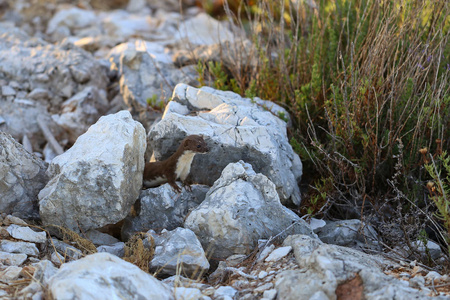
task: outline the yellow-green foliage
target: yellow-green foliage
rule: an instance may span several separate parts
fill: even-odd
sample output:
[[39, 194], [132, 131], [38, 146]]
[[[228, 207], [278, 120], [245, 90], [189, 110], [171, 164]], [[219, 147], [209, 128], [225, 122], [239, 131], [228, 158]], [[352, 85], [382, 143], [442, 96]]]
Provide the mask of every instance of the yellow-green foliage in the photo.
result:
[[430, 163], [425, 165], [426, 170], [433, 180], [428, 183], [427, 186], [430, 196], [437, 208], [436, 216], [443, 221], [445, 228], [447, 231], [447, 242], [450, 243], [450, 157], [445, 150], [441, 155], [437, 157], [437, 160], [431, 159]]

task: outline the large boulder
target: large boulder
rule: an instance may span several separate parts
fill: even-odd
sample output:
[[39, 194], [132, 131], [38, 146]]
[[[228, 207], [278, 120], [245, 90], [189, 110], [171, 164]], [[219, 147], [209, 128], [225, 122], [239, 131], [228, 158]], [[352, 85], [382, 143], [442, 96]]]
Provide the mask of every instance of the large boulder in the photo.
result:
[[39, 217], [38, 200], [37, 196], [39, 192], [47, 183], [49, 179], [46, 173], [47, 165], [40, 159], [26, 151], [21, 144], [17, 143], [11, 136], [3, 132], [0, 132], [0, 212], [10, 214], [26, 219]]
[[96, 253], [76, 261], [64, 264], [59, 270], [48, 282], [48, 291], [52, 299], [103, 299], [107, 300], [114, 299], [173, 299], [172, 290], [149, 274], [141, 270], [136, 266], [117, 257], [117, 256], [107, 253]]
[[151, 128], [148, 137], [149, 142], [156, 160], [167, 159], [177, 148], [181, 140], [187, 135], [196, 134], [203, 135], [210, 149], [207, 154], [195, 156], [191, 168], [191, 181], [204, 184], [211, 185], [218, 179], [222, 171], [229, 163], [241, 160], [251, 164], [254, 170], [267, 176], [275, 185], [281, 202], [285, 204], [300, 204], [301, 200], [298, 184], [302, 174], [302, 164], [299, 157], [293, 150], [288, 141], [286, 130], [287, 123], [277, 116], [286, 117], [288, 113], [276, 104], [258, 99], [254, 100], [243, 98], [232, 92], [225, 92], [206, 87], [198, 89], [180, 83], [175, 89], [172, 98], [165, 110], [162, 120]]
[[65, 153], [55, 158], [49, 166], [48, 173], [51, 179], [47, 185], [39, 194], [40, 215], [44, 224], [53, 224], [60, 225], [78, 232], [102, 227], [124, 219], [132, 205], [138, 197], [142, 184], [142, 177], [144, 166], [144, 153], [146, 145], [145, 131], [141, 124], [133, 120], [128, 111], [122, 111], [115, 114], [102, 117], [96, 124], [92, 125], [86, 133], [79, 137], [75, 144]]
[[294, 213], [281, 204], [274, 184], [264, 174], [256, 174], [248, 163], [240, 162], [230, 164], [223, 170], [222, 175], [215, 183], [208, 193], [205, 200], [188, 216], [185, 222], [185, 227], [191, 229], [199, 238], [203, 246], [214, 258], [223, 259], [235, 254], [247, 254], [255, 248], [259, 239], [265, 239], [278, 235], [282, 238], [290, 234], [299, 233], [315, 236], [308, 224]]

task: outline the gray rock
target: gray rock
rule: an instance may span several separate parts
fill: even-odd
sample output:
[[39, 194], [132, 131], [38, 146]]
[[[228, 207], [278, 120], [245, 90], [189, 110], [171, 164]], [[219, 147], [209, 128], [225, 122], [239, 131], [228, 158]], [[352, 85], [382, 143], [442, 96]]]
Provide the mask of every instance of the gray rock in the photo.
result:
[[46, 242], [46, 233], [43, 231], [37, 232], [28, 227], [22, 227], [18, 225], [14, 224], [13, 224], [9, 226], [8, 225], [7, 230], [10, 235], [16, 239], [18, 239], [30, 242], [38, 243], [42, 243]]
[[11, 134], [17, 141], [21, 141], [25, 134], [30, 140], [32, 147], [35, 151], [41, 150], [42, 141], [45, 139], [41, 129], [38, 124], [37, 119], [38, 116], [49, 128], [57, 140], [60, 140], [64, 138], [63, 131], [52, 119], [50, 115], [47, 111], [47, 106], [33, 100], [21, 99], [15, 98], [14, 101], [6, 101], [0, 100], [0, 112], [4, 118], [5, 122], [0, 125], [0, 130], [7, 133]]
[[28, 84], [30, 92], [37, 88], [42, 88], [47, 90], [51, 93], [49, 102], [45, 103], [52, 112], [58, 112], [61, 103], [83, 89], [86, 86], [94, 86], [105, 91], [108, 80], [106, 74], [106, 70], [93, 58], [91, 54], [69, 43], [63, 43], [55, 46], [40, 39], [30, 37], [22, 31], [0, 26], [0, 72], [6, 80], [12, 80], [16, 81], [21, 85]]
[[125, 218], [130, 208], [137, 198], [142, 184], [142, 177], [144, 166], [144, 153], [146, 144], [145, 131], [142, 125], [132, 119], [130, 113], [126, 111], [103, 117], [84, 134], [80, 136], [74, 145], [68, 151], [54, 159], [48, 169], [49, 176], [52, 178], [45, 188], [39, 193], [40, 205], [40, 214], [44, 224], [53, 224], [62, 226], [78, 232], [102, 227], [108, 224], [114, 224]]
[[45, 185], [48, 181], [48, 176], [44, 173], [47, 167], [44, 162], [28, 152], [8, 134], [0, 132], [0, 212], [11, 214], [24, 218], [38, 218], [38, 205], [37, 196], [39, 192]]
[[325, 226], [318, 228], [315, 232], [323, 242], [343, 246], [352, 247], [357, 249], [367, 247], [376, 247], [378, 243], [377, 241], [378, 237], [377, 233], [371, 225], [361, 223], [361, 221], [357, 219], [345, 220], [332, 222], [328, 222]]
[[302, 299], [309, 299], [318, 292], [322, 292], [326, 295], [326, 299], [336, 299], [336, 295], [335, 291], [338, 285], [337, 281], [332, 272], [319, 273], [311, 270], [304, 272], [296, 270], [288, 270], [280, 273], [276, 278], [276, 287], [278, 298], [287, 300]]
[[50, 261], [46, 260], [43, 260], [33, 265], [37, 268], [35, 269], [34, 278], [40, 282], [41, 284], [46, 285], [48, 281], [58, 270]]
[[122, 258], [125, 254], [125, 243], [121, 242], [119, 242], [109, 245], [104, 245], [97, 247], [97, 251], [100, 253], [102, 252], [106, 252], [117, 256]]
[[27, 98], [34, 100], [48, 100], [50, 94], [48, 90], [41, 88], [34, 88], [27, 96]]
[[[155, 160], [163, 160], [176, 150], [180, 142], [185, 136], [193, 134], [202, 134], [210, 149], [207, 154], [195, 157], [192, 164], [190, 178], [194, 182], [211, 185], [218, 179], [225, 166], [241, 159], [252, 165], [256, 172], [264, 174], [275, 184], [282, 203], [299, 204], [301, 200], [298, 184], [302, 174], [302, 164], [298, 156], [293, 150], [287, 139], [286, 130], [286, 123], [249, 99], [242, 98], [235, 93], [219, 91], [206, 87], [199, 89], [193, 88], [183, 84], [178, 84], [174, 91], [172, 99], [166, 107], [162, 120], [152, 127], [148, 135], [150, 145], [154, 152]], [[200, 112], [197, 117], [189, 115], [197, 111], [210, 109], [210, 112]], [[272, 109], [278, 109], [274, 103]]]
[[[81, 29], [91, 26], [98, 25], [98, 18], [93, 11], [81, 9], [76, 7], [74, 7], [67, 9], [63, 9], [57, 12], [48, 23], [48, 25], [46, 33], [49, 35], [60, 32], [59, 28], [64, 27], [68, 28], [70, 33], [74, 34]], [[61, 38], [61, 36], [58, 37]]]
[[16, 253], [11, 253], [0, 251], [0, 263], [7, 266], [18, 266], [22, 264], [27, 258], [27, 255], [22, 253], [14, 254]]
[[116, 238], [108, 234], [95, 230], [90, 230], [86, 232], [84, 236], [91, 241], [95, 246], [108, 245], [112, 245], [119, 242], [120, 241]]
[[173, 294], [167, 286], [148, 274], [141, 270], [136, 266], [108, 253], [97, 253], [85, 257], [85, 258], [62, 265], [59, 271], [49, 280], [48, 285], [49, 295], [54, 299], [90, 299], [107, 300], [116, 298], [127, 299], [174, 299]]
[[185, 21], [180, 24], [179, 29], [175, 37], [176, 40], [181, 41], [190, 45], [208, 45], [215, 44], [227, 41], [235, 42], [236, 36], [233, 31], [228, 28], [230, 24], [226, 22], [221, 22], [213, 18], [203, 11], [196, 16]]
[[426, 244], [421, 240], [417, 240], [412, 243], [417, 249], [420, 252], [424, 254], [422, 255], [430, 255], [432, 259], [436, 260], [440, 258], [442, 254], [442, 251], [440, 246], [436, 243], [430, 240], [426, 240]]
[[181, 274], [191, 278], [198, 277], [209, 269], [210, 266], [206, 257], [203, 249], [195, 234], [190, 229], [178, 228], [176, 230], [170, 231], [163, 230], [162, 234], [157, 236], [154, 232], [150, 231], [148, 233], [152, 234], [155, 241], [155, 252], [152, 260], [149, 264], [151, 271], [166, 275], [174, 275], [181, 270]]
[[7, 96], [12, 96], [16, 95], [16, 93], [15, 89], [10, 86], [2, 86], [2, 95], [6, 97]]
[[214, 294], [215, 299], [234, 299], [235, 295], [237, 294], [237, 290], [229, 286], [219, 286], [221, 287], [217, 288]]
[[298, 233], [307, 234], [315, 237], [315, 235], [306, 223], [291, 211], [281, 205], [275, 186], [265, 175], [255, 173], [250, 165], [241, 161], [229, 165], [223, 170], [222, 175], [215, 183], [207, 194], [206, 198], [199, 207], [192, 211], [186, 220], [185, 227], [194, 231], [199, 238], [204, 248], [215, 258], [225, 258], [235, 254], [247, 254], [257, 245], [258, 239], [267, 238], [282, 233], [279, 238], [283, 238], [290, 234]]
[[13, 281], [18, 279], [22, 270], [22, 268], [20, 267], [14, 266], [11, 266], [7, 267], [3, 270], [0, 269], [0, 282], [8, 282]]
[[135, 44], [129, 43], [125, 45], [119, 45], [117, 49], [113, 49], [109, 56], [113, 62], [113, 67], [120, 71], [120, 89], [126, 104], [133, 109], [138, 112], [146, 109], [148, 104], [147, 99], [153, 105], [157, 106], [167, 100], [170, 96], [175, 85], [179, 82], [195, 83], [195, 76], [191, 78], [182, 72], [171, 63], [169, 63], [158, 53], [155, 55], [149, 53], [145, 47], [140, 47]]
[[383, 273], [383, 268], [393, 264], [392, 262], [378, 256], [366, 254], [357, 250], [340, 246], [324, 244], [320, 241], [304, 235], [289, 236], [282, 245], [293, 247], [295, 257], [302, 270], [296, 270], [284, 271], [277, 276], [275, 285], [280, 299], [298, 299], [301, 294], [306, 300], [318, 293], [317, 297], [323, 293], [330, 299], [336, 299], [335, 291], [338, 284], [354, 278], [356, 273], [361, 277], [364, 287], [363, 293], [365, 299], [431, 299], [425, 291], [421, 291], [410, 287], [403, 281]]
[[276, 249], [271, 252], [265, 260], [265, 262], [277, 261], [289, 254], [292, 249], [292, 247], [291, 246], [287, 246], [285, 247], [281, 247]]
[[36, 256], [40, 253], [38, 249], [34, 243], [22, 242], [16, 242], [7, 240], [3, 240], [1, 241], [0, 242], [0, 251], [2, 251], [12, 253], [23, 253], [30, 256]]
[[68, 133], [69, 140], [74, 143], [79, 136], [87, 131], [88, 128], [93, 124], [110, 108], [104, 91], [91, 86], [86, 88], [69, 99], [62, 103], [62, 110], [61, 115], [54, 118], [57, 124], [64, 128]]
[[191, 185], [192, 193], [183, 189], [181, 194], [177, 194], [169, 184], [165, 184], [156, 188], [152, 188], [140, 191], [138, 215], [135, 217], [127, 217], [122, 228], [123, 239], [127, 239], [136, 232], [141, 231], [146, 231], [150, 229], [158, 231], [162, 229], [172, 230], [182, 226], [187, 215], [204, 200], [209, 187], [200, 185]]
[[82, 251], [73, 246], [70, 245], [56, 239], [52, 238], [52, 243], [51, 243], [55, 250], [57, 250], [59, 255], [60, 254], [63, 258], [63, 262], [65, 258], [66, 262], [70, 259], [75, 260], [81, 258], [83, 255]]
[[184, 300], [201, 299], [205, 299], [202, 297], [204, 297], [199, 289], [190, 287], [189, 288], [183, 287], [176, 287], [174, 290], [174, 295], [176, 300]]

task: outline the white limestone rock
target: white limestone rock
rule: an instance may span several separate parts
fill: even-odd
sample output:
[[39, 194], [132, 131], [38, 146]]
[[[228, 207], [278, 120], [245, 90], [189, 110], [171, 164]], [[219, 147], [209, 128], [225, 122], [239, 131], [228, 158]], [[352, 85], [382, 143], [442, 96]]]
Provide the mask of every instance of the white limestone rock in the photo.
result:
[[7, 227], [7, 230], [10, 235], [16, 239], [19, 239], [25, 241], [37, 243], [42, 243], [46, 242], [46, 232], [42, 231], [37, 232], [28, 227], [23, 227], [15, 224], [11, 224], [11, 225]]
[[[162, 119], [150, 129], [148, 138], [156, 160], [163, 160], [176, 150], [180, 142], [185, 136], [193, 134], [202, 134], [210, 149], [207, 154], [195, 156], [192, 164], [190, 176], [194, 182], [211, 185], [218, 179], [225, 166], [241, 159], [252, 165], [256, 172], [264, 174], [276, 185], [277, 191], [282, 203], [299, 204], [301, 200], [298, 184], [302, 174], [302, 164], [299, 157], [293, 150], [288, 141], [286, 130], [286, 123], [271, 112], [254, 103], [249, 99], [243, 98], [232, 92], [225, 92], [206, 87], [198, 89], [180, 83], [175, 89], [171, 101], [167, 106]], [[189, 114], [180, 114], [180, 103], [189, 109]], [[201, 110], [211, 110], [207, 112], [198, 112], [197, 116], [190, 115]], [[273, 103], [272, 109], [282, 109]]]
[[122, 111], [115, 114], [102, 117], [96, 124], [92, 125], [86, 133], [79, 137], [75, 144], [68, 151], [54, 159], [49, 166], [48, 173], [51, 179], [45, 188], [39, 193], [40, 205], [40, 214], [44, 224], [56, 224], [78, 232], [102, 227], [108, 224], [112, 224], [124, 219], [132, 205], [138, 197], [142, 184], [142, 178], [144, 166], [144, 153], [146, 145], [145, 131], [142, 125], [132, 119], [129, 111]]
[[12, 253], [0, 251], [0, 263], [7, 266], [19, 266], [27, 259], [27, 255], [22, 253]]
[[38, 249], [34, 243], [22, 242], [18, 241], [18, 242], [6, 240], [1, 240], [0, 243], [0, 251], [2, 251], [12, 253], [23, 253], [30, 256], [36, 256], [40, 253]]
[[108, 82], [106, 71], [96, 59], [89, 53], [75, 46], [70, 43], [64, 42], [55, 46], [37, 38], [33, 38], [29, 36], [24, 32], [16, 28], [12, 29], [0, 25], [0, 72], [5, 80], [13, 80], [17, 82], [21, 85], [27, 85], [30, 92], [37, 88], [41, 88], [51, 92], [45, 103], [51, 112], [58, 112], [61, 103], [83, 89], [87, 86], [94, 86], [105, 91]]
[[158, 47], [155, 43], [150, 44], [137, 41], [134, 43], [128, 43], [116, 46], [108, 56], [113, 62], [112, 67], [120, 71], [120, 87], [125, 103], [136, 111], [140, 111], [147, 108], [148, 103], [147, 100], [154, 101], [153, 105], [157, 105], [166, 101], [170, 96], [175, 85], [180, 82], [186, 82], [192, 84], [196, 83], [194, 72], [186, 73], [186, 69], [181, 70], [173, 65], [164, 54], [164, 49], [162, 46]]
[[181, 273], [193, 278], [208, 271], [210, 266], [202, 246], [196, 236], [191, 230], [183, 228], [177, 228], [172, 231], [163, 230], [160, 235], [158, 235], [151, 231], [147, 232], [153, 236], [155, 243], [155, 252], [152, 260], [149, 265], [151, 270], [166, 275], [174, 275], [177, 273], [177, 269], [181, 270]]
[[289, 254], [292, 249], [292, 247], [291, 246], [287, 246], [285, 247], [281, 247], [274, 250], [273, 250], [265, 260], [265, 262], [277, 261]]
[[177, 41], [182, 41], [191, 45], [208, 45], [215, 44], [227, 41], [235, 42], [236, 36], [230, 28], [231, 26], [225, 22], [221, 22], [213, 18], [206, 13], [202, 12], [196, 16], [185, 21], [180, 24], [178, 32], [175, 37]]
[[305, 235], [294, 235], [289, 237], [284, 241], [283, 246], [292, 246], [297, 262], [303, 269], [285, 271], [277, 275], [275, 286], [278, 292], [277, 297], [281, 299], [309, 299], [324, 294], [329, 299], [336, 299], [335, 291], [338, 284], [354, 278], [356, 273], [360, 276], [363, 283], [363, 298], [368, 300], [377, 299], [431, 299], [427, 291], [411, 288], [406, 282], [383, 273], [383, 268], [392, 264], [392, 262], [379, 256], [366, 254], [357, 250], [335, 245], [329, 245]]
[[38, 201], [37, 196], [39, 192], [45, 185], [48, 181], [48, 177], [45, 173], [47, 166], [43, 161], [28, 152], [8, 134], [0, 132], [0, 211], [3, 213], [12, 214], [22, 218], [38, 218]]
[[97, 121], [109, 108], [109, 104], [106, 98], [105, 92], [96, 88], [96, 87], [89, 86], [62, 103], [61, 115], [55, 115], [54, 119], [56, 123], [67, 131], [70, 142], [74, 143], [79, 136], [87, 131], [89, 127]]
[[79, 260], [62, 265], [58, 272], [48, 281], [48, 291], [53, 299], [95, 299], [99, 300], [122, 299], [165, 299], [169, 300], [174, 299], [172, 292], [166, 285], [160, 282], [152, 276], [139, 269], [138, 267], [111, 254], [107, 253], [96, 253], [85, 257]]
[[199, 238], [204, 248], [208, 250], [215, 259], [226, 258], [234, 254], [247, 254], [256, 246], [259, 239], [268, 238], [284, 231], [280, 238], [285, 238], [288, 234], [301, 233], [316, 237], [307, 223], [291, 211], [281, 205], [275, 186], [265, 175], [255, 173], [249, 164], [241, 161], [229, 164], [223, 171], [222, 175], [214, 184], [206, 195], [206, 199], [189, 215], [185, 222], [185, 227], [191, 229]]

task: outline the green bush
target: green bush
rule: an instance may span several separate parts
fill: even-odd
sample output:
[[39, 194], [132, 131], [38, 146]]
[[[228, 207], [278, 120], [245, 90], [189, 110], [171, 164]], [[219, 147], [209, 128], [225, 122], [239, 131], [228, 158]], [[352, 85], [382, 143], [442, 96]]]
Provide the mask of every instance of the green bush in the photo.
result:
[[[251, 5], [242, 0], [240, 14], [228, 11], [228, 17], [247, 30], [248, 36], [254, 43], [256, 49], [245, 49], [258, 58], [257, 66], [248, 67], [249, 62], [241, 61], [235, 65], [252, 71], [250, 74], [234, 70], [221, 72], [218, 65], [211, 66], [217, 88], [232, 89], [242, 95], [272, 100], [286, 107], [293, 117], [292, 145], [303, 161], [305, 170], [303, 181], [311, 189], [303, 189], [306, 194], [303, 202], [307, 207], [303, 212], [326, 214], [330, 217], [347, 218], [345, 206], [357, 212], [356, 217], [364, 218], [375, 213], [382, 222], [391, 218], [381, 213], [381, 208], [401, 209], [401, 218], [426, 205], [421, 200], [426, 193], [423, 167], [419, 150], [425, 147], [432, 153], [450, 147], [450, 4], [445, 1], [407, 0], [403, 1], [341, 0], [295, 1], [276, 0], [272, 1], [258, 1]], [[316, 203], [327, 204], [329, 209], [322, 208]], [[398, 193], [402, 193], [410, 201], [405, 201]], [[417, 228], [415, 239], [423, 228]], [[325, 192], [327, 201], [322, 200]], [[441, 211], [435, 204], [434, 210]]]

